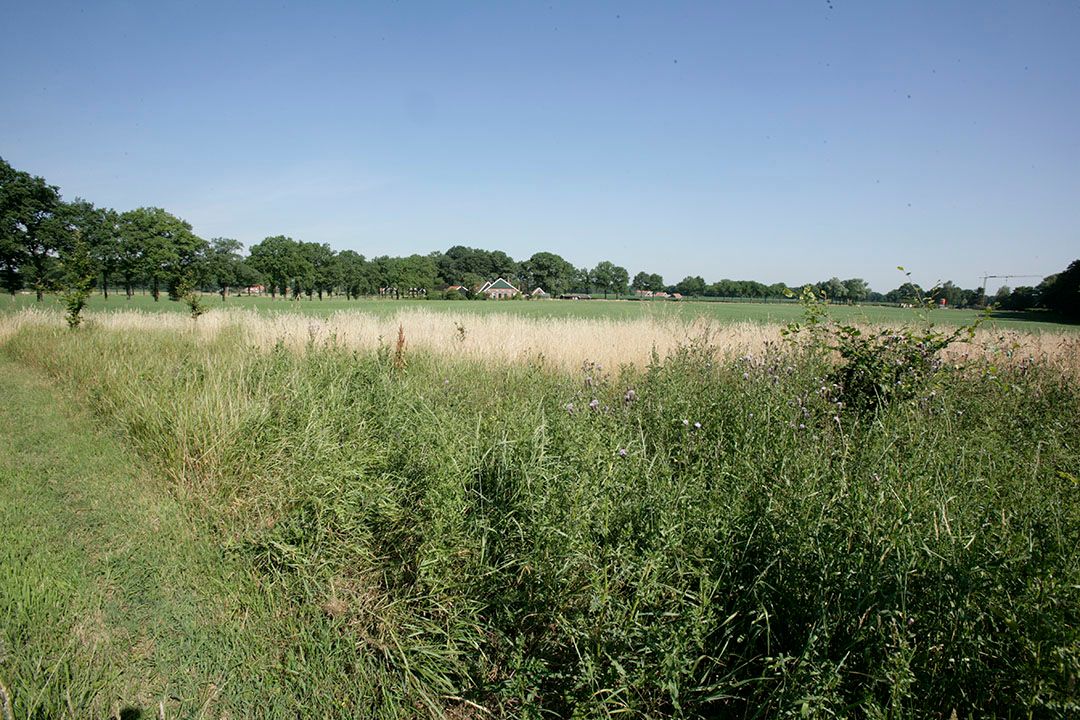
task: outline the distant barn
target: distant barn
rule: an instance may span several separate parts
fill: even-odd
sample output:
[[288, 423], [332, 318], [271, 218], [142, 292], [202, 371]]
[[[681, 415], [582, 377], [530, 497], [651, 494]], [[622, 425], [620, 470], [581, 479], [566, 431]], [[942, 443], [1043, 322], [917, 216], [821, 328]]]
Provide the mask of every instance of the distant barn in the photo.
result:
[[494, 281], [485, 283], [478, 292], [491, 299], [508, 299], [519, 295], [520, 291], [503, 278], [499, 278]]

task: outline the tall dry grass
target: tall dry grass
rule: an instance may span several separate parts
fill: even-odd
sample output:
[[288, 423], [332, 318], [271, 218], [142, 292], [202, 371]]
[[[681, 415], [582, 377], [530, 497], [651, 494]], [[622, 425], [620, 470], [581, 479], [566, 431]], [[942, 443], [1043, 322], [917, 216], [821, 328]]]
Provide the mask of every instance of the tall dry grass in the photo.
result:
[[[557, 369], [573, 369], [587, 361], [611, 367], [622, 365], [645, 366], [655, 357], [662, 360], [690, 341], [705, 339], [727, 356], [757, 355], [782, 340], [781, 326], [756, 323], [724, 323], [700, 317], [690, 321], [670, 317], [621, 320], [570, 318], [532, 318], [510, 315], [451, 314], [412, 309], [386, 316], [357, 312], [340, 312], [323, 319], [297, 314], [266, 315], [246, 310], [216, 309], [194, 321], [178, 313], [115, 312], [87, 314], [87, 326], [116, 331], [191, 334], [210, 341], [228, 333], [246, 345], [267, 349], [280, 345], [299, 351], [310, 345], [323, 346], [330, 343], [353, 351], [395, 347], [400, 328], [409, 350], [423, 350], [487, 364], [535, 362]], [[944, 355], [954, 362], [990, 358], [1002, 366], [1049, 365], [1080, 378], [1080, 335], [1073, 333], [1032, 333], [979, 329], [971, 342], [954, 344]], [[0, 316], [0, 344], [23, 327], [63, 327], [64, 321], [59, 312], [31, 310]]]

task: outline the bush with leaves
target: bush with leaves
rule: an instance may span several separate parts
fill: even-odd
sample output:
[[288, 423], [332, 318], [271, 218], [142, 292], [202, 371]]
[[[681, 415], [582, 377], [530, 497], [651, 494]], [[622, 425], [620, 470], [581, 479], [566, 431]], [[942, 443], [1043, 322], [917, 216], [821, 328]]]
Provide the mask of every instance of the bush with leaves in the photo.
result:
[[176, 293], [179, 299], [189, 308], [190, 314], [193, 320], [197, 320], [200, 315], [204, 313], [206, 309], [198, 293], [196, 292], [190, 279], [184, 276], [177, 284], [176, 289]]
[[80, 326], [82, 321], [81, 313], [86, 305], [94, 282], [95, 268], [86, 243], [82, 238], [77, 236], [72, 244], [71, 250], [64, 264], [63, 288], [61, 292], [61, 297], [67, 311], [66, 318], [69, 327], [74, 329]]
[[873, 411], [893, 401], [911, 398], [944, 368], [939, 354], [953, 343], [970, 340], [979, 323], [946, 331], [937, 330], [925, 312], [930, 312], [932, 301], [921, 295], [916, 298], [918, 322], [898, 328], [881, 328], [865, 331], [853, 324], [842, 324], [830, 319], [827, 308], [829, 299], [825, 293], [806, 285], [799, 298], [804, 310], [804, 322], [789, 324], [782, 332], [789, 340], [801, 335], [809, 338], [806, 349], [822, 359], [835, 352], [840, 361], [827, 372], [825, 388], [829, 396], [839, 407], [861, 412]]

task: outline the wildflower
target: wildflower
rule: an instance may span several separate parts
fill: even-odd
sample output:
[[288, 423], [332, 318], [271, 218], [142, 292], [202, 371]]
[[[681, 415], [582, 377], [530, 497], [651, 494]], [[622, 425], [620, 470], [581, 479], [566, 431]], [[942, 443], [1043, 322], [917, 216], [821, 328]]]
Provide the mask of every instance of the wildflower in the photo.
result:
[[689, 426], [689, 420], [684, 418], [682, 421], [683, 426]]
[[593, 380], [591, 376], [586, 376], [584, 380], [584, 383], [586, 387], [592, 387], [593, 383]]
[[599, 407], [599, 401], [594, 398], [589, 402], [588, 407], [593, 411], [597, 411]]
[[627, 450], [624, 448], [620, 448], [618, 451], [618, 455], [624, 459], [627, 455]]
[[628, 389], [624, 395], [624, 403], [628, 404], [632, 403], [636, 398], [636, 392], [632, 389]]
[[695, 422], [693, 426], [694, 426], [695, 429], [701, 429], [702, 426], [700, 422]]
[[748, 380], [749, 378], [749, 374], [748, 372], [744, 372], [743, 375], [742, 374], [744, 380]]
[[806, 425], [802, 423], [799, 423], [798, 427], [800, 430], [806, 428]]
[[568, 403], [565, 405], [565, 409], [567, 413], [572, 415], [574, 412], [574, 404], [572, 403]]

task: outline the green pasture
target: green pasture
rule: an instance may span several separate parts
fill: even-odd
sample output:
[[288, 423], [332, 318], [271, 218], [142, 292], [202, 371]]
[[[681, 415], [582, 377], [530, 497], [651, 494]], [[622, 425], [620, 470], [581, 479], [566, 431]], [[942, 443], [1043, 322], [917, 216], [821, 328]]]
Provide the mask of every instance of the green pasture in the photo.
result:
[[[724, 322], [750, 322], [782, 325], [802, 318], [802, 308], [795, 302], [753, 302], [601, 300], [477, 301], [359, 299], [350, 301], [340, 296], [319, 300], [292, 300], [272, 299], [268, 296], [230, 296], [224, 303], [218, 295], [206, 294], [203, 299], [208, 308], [222, 307], [251, 309], [260, 312], [298, 312], [317, 316], [349, 311], [388, 315], [407, 309], [422, 309], [437, 312], [490, 314], [509, 313], [538, 318], [604, 318], [614, 320], [631, 320], [643, 317], [667, 317], [688, 320], [703, 317]], [[1060, 322], [1050, 313], [1036, 311], [1018, 312], [997, 311], [984, 321], [988, 327], [1027, 332], [1056, 332], [1080, 329], [1077, 325]], [[831, 317], [839, 321], [892, 324], [904, 324], [923, 319], [920, 312], [912, 309], [870, 305], [838, 305], [830, 306]], [[98, 293], [91, 298], [87, 310], [92, 311], [138, 310], [144, 312], [179, 312], [187, 310], [181, 303], [170, 301], [163, 295], [159, 302], [141, 292], [129, 299], [120, 294], [111, 295], [107, 301]], [[945, 325], [964, 325], [973, 323], [985, 314], [977, 310], [939, 309], [928, 312], [934, 323]], [[49, 295], [39, 304], [31, 293], [0, 297], [0, 311], [36, 306], [63, 309], [59, 298]]]

